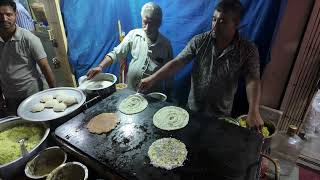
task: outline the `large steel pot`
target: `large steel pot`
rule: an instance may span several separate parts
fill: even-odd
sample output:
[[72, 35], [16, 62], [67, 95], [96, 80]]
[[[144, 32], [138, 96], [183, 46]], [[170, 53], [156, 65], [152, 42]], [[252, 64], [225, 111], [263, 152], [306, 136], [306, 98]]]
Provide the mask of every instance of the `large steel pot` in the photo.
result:
[[0, 165], [0, 179], [6, 180], [13, 179], [14, 176], [23, 171], [25, 165], [28, 161], [31, 158], [43, 149], [45, 148], [46, 144], [46, 140], [49, 134], [50, 130], [45, 123], [39, 122], [33, 122], [24, 120], [19, 117], [10, 117], [6, 118], [0, 119], [0, 132], [8, 128], [14, 127], [21, 124], [40, 124], [43, 128], [43, 136], [41, 140], [38, 145], [37, 145], [30, 151], [22, 157], [19, 158], [13, 161], [3, 165]]
[[115, 85], [117, 81], [117, 77], [115, 75], [108, 73], [99, 73], [91, 79], [89, 80], [88, 81], [87, 76], [81, 76], [78, 80], [79, 85], [79, 89], [83, 90], [89, 97], [101, 96], [100, 97], [104, 98], [110, 95], [116, 91], [116, 87]]
[[[268, 135], [270, 136], [264, 137], [264, 139], [262, 148], [262, 152], [264, 153], [267, 152], [270, 147], [271, 143], [272, 137], [274, 137], [277, 133], [278, 132], [275, 125], [272, 121], [267, 119], [263, 119], [264, 121], [264, 127], [265, 125], [268, 129], [270, 134]], [[238, 123], [239, 121], [240, 123], [240, 119], [245, 119], [245, 120], [247, 119], [247, 115], [242, 115], [237, 118]]]
[[[262, 159], [260, 162], [260, 168], [259, 173], [260, 175], [264, 175], [266, 170], [266, 167], [265, 167], [267, 163], [266, 161], [267, 160], [271, 162], [274, 166], [275, 178], [275, 180], [279, 180], [280, 178], [280, 167], [278, 162], [273, 159], [268, 155], [271, 143], [272, 137], [274, 137], [278, 132], [278, 131], [275, 125], [272, 121], [267, 119], [263, 119], [264, 121], [264, 127], [265, 125], [268, 129], [270, 134], [266, 137], [264, 137], [262, 147], [260, 154], [262, 158]], [[239, 121], [240, 123], [240, 119], [247, 119], [247, 115], [242, 115], [237, 118], [238, 123]], [[266, 160], [264, 160], [265, 158]]]

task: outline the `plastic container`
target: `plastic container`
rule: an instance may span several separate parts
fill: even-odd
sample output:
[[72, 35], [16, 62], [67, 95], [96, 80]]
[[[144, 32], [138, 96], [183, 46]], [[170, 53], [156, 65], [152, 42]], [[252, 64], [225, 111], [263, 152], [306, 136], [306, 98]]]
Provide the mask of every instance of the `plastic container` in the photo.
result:
[[278, 132], [274, 137], [271, 143], [271, 157], [274, 159], [278, 160], [280, 165], [280, 175], [285, 176], [290, 175], [291, 172], [295, 166], [298, 158], [303, 147], [303, 143], [302, 139], [298, 136], [296, 135], [297, 131], [297, 127], [293, 125], [290, 125], [287, 131], [288, 132], [282, 131]]
[[311, 103], [311, 105], [310, 109], [307, 113], [306, 118], [306, 120], [303, 126], [302, 131], [305, 135], [305, 139], [309, 139], [313, 137], [315, 137], [315, 133], [319, 133], [320, 127], [320, 90], [318, 90], [313, 99]]

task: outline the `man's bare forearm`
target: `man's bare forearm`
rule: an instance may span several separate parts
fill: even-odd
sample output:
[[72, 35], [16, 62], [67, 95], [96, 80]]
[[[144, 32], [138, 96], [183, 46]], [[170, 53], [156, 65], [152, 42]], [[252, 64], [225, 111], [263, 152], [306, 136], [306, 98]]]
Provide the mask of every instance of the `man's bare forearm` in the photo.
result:
[[48, 62], [46, 58], [44, 59], [42, 59], [38, 61], [38, 64], [50, 88], [56, 87], [55, 86], [55, 79], [52, 71]]
[[113, 60], [110, 56], [106, 55], [104, 59], [100, 62], [98, 66], [102, 68], [102, 69], [110, 65], [111, 63], [112, 65]]
[[171, 61], [170, 61], [167, 63], [165, 65], [152, 75], [152, 78], [156, 81], [166, 79], [173, 75], [175, 73], [184, 66], [185, 62], [181, 60], [177, 60], [175, 59]]
[[261, 88], [260, 79], [255, 77], [256, 78], [247, 78], [246, 88], [248, 103], [249, 101], [249, 112], [259, 112], [259, 108], [261, 92]]

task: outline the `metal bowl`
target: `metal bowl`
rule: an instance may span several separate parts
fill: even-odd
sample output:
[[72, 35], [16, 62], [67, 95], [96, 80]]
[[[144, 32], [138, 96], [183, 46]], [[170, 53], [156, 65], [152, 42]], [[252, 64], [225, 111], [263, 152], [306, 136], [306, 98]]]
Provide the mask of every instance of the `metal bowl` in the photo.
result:
[[67, 161], [67, 154], [60, 148], [57, 146], [53, 146], [55, 147], [50, 147], [42, 151], [35, 157], [30, 161], [27, 164], [24, 171], [27, 177], [34, 179], [38, 179], [46, 177], [51, 172], [56, 168]]
[[102, 97], [106, 97], [115, 92], [116, 91], [116, 87], [115, 84], [117, 80], [117, 77], [114, 75], [110, 73], [100, 73], [95, 76], [92, 79], [88, 80], [86, 74], [85, 76], [81, 76], [78, 80], [79, 85], [79, 89], [83, 90], [84, 92], [90, 96], [91, 95], [98, 95]]
[[[264, 126], [268, 128], [269, 134], [269, 136], [263, 138], [267, 139], [265, 138], [270, 138], [274, 136], [277, 132], [275, 124], [271, 121], [267, 119], [263, 119], [264, 123]], [[245, 119], [245, 120], [247, 119], [247, 115], [240, 115], [242, 116], [237, 117], [238, 122], [240, 122], [240, 119]]]
[[28, 124], [40, 124], [43, 128], [43, 136], [38, 145], [37, 145], [30, 151], [24, 156], [17, 159], [6, 164], [0, 165], [0, 179], [5, 179], [3, 180], [9, 179], [13, 179], [14, 176], [23, 170], [24, 167], [28, 160], [40, 151], [45, 148], [46, 144], [46, 140], [49, 134], [50, 130], [45, 123], [39, 122], [33, 122], [24, 120], [19, 117], [11, 117], [9, 118], [0, 120], [0, 131], [17, 126], [17, 125]]
[[69, 162], [61, 165], [55, 169], [47, 176], [46, 180], [61, 180], [59, 179], [68, 180], [84, 180], [88, 179], [88, 170], [86, 166], [78, 162]]
[[[277, 130], [276, 126], [275, 125], [272, 121], [267, 119], [263, 119], [264, 123], [264, 126], [268, 128], [269, 134], [269, 136], [265, 137], [264, 138], [262, 149], [262, 152], [264, 152], [268, 150], [271, 144], [272, 137], [276, 135], [278, 131]], [[247, 119], [247, 115], [242, 115], [237, 118], [238, 122], [240, 122], [240, 119], [245, 119], [245, 120]]]
[[119, 83], [117, 84], [116, 85], [116, 89], [117, 91], [127, 88], [127, 84], [123, 83]]
[[165, 94], [158, 92], [154, 92], [147, 94], [147, 96], [151, 97], [160, 101], [163, 102], [167, 100], [167, 96]]

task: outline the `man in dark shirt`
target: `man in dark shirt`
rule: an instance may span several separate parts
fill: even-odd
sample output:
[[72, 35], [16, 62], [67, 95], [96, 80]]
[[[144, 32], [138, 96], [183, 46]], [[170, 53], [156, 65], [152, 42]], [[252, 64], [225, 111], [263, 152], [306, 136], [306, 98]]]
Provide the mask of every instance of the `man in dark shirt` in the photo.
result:
[[241, 3], [237, 0], [223, 0], [217, 6], [214, 12], [212, 22], [212, 30], [195, 36], [190, 40], [188, 44], [180, 54], [173, 60], [168, 63], [151, 76], [143, 79], [140, 84], [140, 89], [144, 90], [149, 88], [157, 81], [168, 77], [177, 71], [194, 58], [194, 62], [191, 75], [191, 88], [188, 100], [188, 108], [193, 111], [197, 112], [201, 112], [218, 116], [230, 116], [232, 106], [235, 92], [236, 92], [238, 79], [242, 73], [246, 78], [246, 88], [249, 104], [248, 121], [249, 127], [260, 127], [264, 124], [259, 112], [260, 93], [261, 89], [260, 85], [259, 56], [258, 51], [255, 45], [239, 36], [237, 26], [239, 25], [243, 9]]

